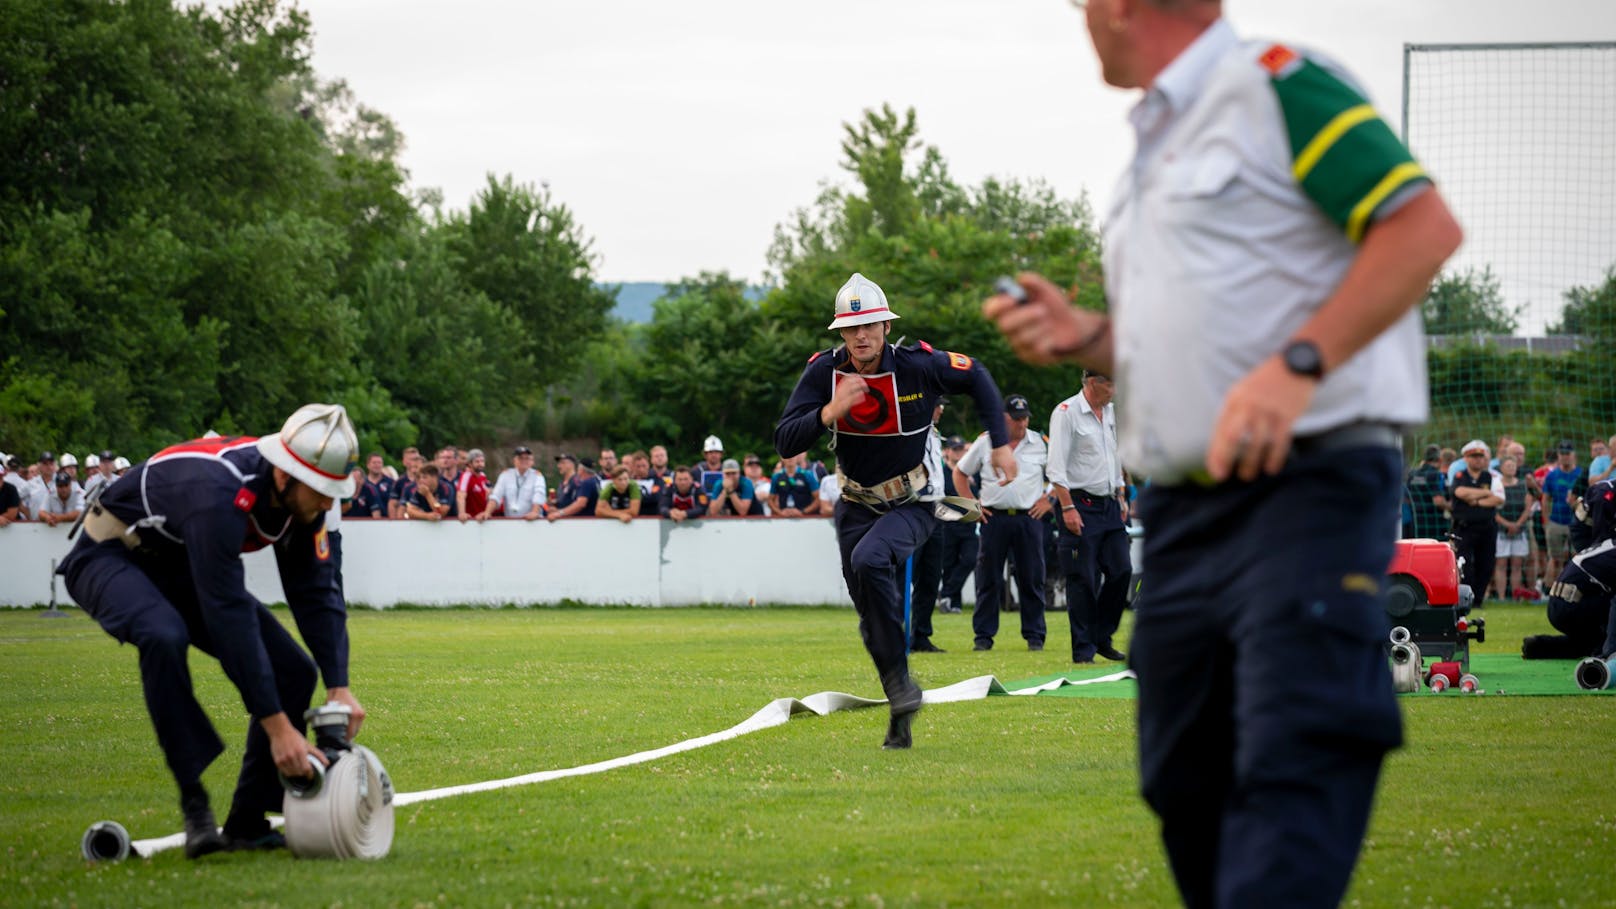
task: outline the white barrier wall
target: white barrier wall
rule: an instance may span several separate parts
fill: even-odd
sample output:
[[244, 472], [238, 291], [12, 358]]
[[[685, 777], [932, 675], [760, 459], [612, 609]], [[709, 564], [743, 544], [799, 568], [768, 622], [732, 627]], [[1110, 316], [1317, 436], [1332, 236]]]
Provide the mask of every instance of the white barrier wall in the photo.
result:
[[[832, 523], [824, 518], [710, 519], [682, 524], [643, 518], [624, 524], [612, 519], [579, 518], [557, 522], [491, 521], [484, 524], [405, 521], [346, 521], [342, 529], [345, 589], [354, 605], [548, 604], [568, 600], [594, 604], [669, 606], [705, 604], [849, 604]], [[38, 524], [16, 524], [0, 529], [0, 606], [31, 606], [52, 600], [50, 565], [70, 549], [65, 529]], [[245, 556], [248, 589], [265, 602], [284, 602], [271, 550]], [[56, 578], [56, 602], [71, 603], [60, 578]], [[973, 581], [966, 580], [965, 600], [972, 600]]]

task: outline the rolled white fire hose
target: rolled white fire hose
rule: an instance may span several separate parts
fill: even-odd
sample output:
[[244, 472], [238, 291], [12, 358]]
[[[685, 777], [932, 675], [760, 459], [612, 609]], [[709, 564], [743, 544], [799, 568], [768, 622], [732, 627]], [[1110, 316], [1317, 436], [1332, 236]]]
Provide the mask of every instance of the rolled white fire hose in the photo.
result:
[[300, 858], [377, 859], [385, 856], [390, 849], [394, 834], [393, 786], [376, 753], [361, 745], [355, 745], [324, 770], [319, 785], [302, 794], [289, 790], [284, 799], [284, 830], [289, 850]]
[[1420, 689], [1423, 660], [1418, 646], [1411, 641], [1405, 641], [1392, 644], [1390, 652], [1394, 690], [1400, 693], [1415, 692]]

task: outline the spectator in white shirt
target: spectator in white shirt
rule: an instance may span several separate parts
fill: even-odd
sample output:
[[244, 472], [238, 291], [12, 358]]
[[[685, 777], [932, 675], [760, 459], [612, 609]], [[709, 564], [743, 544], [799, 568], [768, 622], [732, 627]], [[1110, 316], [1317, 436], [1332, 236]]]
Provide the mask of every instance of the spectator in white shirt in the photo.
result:
[[84, 493], [87, 501], [97, 488], [115, 479], [114, 472], [114, 466], [115, 460], [113, 454], [109, 449], [97, 455], [91, 455], [86, 458], [86, 468], [93, 468], [94, 472], [88, 477], [83, 485]]
[[39, 519], [45, 523], [54, 526], [65, 523], [72, 524], [79, 516], [83, 507], [84, 495], [70, 475], [63, 471], [55, 475], [53, 492], [47, 499], [39, 515]]
[[1131, 573], [1130, 543], [1127, 531], [1126, 484], [1118, 455], [1112, 379], [1101, 373], [1085, 369], [1082, 390], [1056, 407], [1050, 418], [1049, 477], [1061, 515], [1057, 553], [1065, 584], [1074, 663], [1092, 663], [1096, 654], [1115, 661], [1125, 660], [1125, 654], [1113, 647], [1112, 637], [1120, 621]]
[[1015, 393], [1004, 400], [1011, 448], [1019, 473], [1007, 484], [996, 475], [991, 460], [992, 445], [986, 433], [980, 435], [953, 469], [956, 491], [965, 496], [970, 487], [969, 474], [978, 473], [984, 520], [975, 572], [976, 607], [972, 619], [976, 651], [991, 650], [998, 627], [1006, 557], [1012, 558], [1019, 599], [1022, 635], [1031, 651], [1043, 650], [1046, 629], [1044, 615], [1045, 525], [1041, 519], [1052, 509], [1045, 491], [1045, 469], [1049, 454], [1046, 438], [1029, 430], [1030, 408], [1026, 397]]
[[490, 496], [484, 518], [498, 505], [503, 504], [505, 517], [534, 520], [542, 516], [547, 497], [546, 482], [543, 475], [534, 468], [534, 455], [528, 446], [519, 446], [514, 450], [513, 465], [501, 473]]

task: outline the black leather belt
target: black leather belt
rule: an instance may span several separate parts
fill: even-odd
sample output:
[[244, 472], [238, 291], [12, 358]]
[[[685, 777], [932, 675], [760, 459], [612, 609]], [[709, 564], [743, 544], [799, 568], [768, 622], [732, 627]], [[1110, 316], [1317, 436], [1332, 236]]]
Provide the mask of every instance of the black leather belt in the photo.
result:
[[1401, 430], [1392, 424], [1373, 422], [1357, 422], [1316, 434], [1293, 438], [1293, 451], [1304, 456], [1340, 450], [1367, 448], [1399, 448], [1401, 444]]
[[984, 510], [990, 514], [995, 515], [1002, 515], [1013, 516], [1030, 514], [1030, 508], [1013, 508], [985, 507]]

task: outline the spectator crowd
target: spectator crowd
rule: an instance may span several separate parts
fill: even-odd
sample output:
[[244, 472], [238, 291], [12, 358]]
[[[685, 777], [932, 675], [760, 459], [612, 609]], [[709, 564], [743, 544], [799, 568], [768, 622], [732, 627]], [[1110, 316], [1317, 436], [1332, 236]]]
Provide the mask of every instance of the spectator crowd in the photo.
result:
[[1578, 444], [1567, 438], [1543, 450], [1540, 459], [1530, 461], [1525, 444], [1506, 434], [1493, 445], [1476, 438], [1457, 449], [1428, 444], [1422, 453], [1422, 460], [1407, 472], [1402, 518], [1405, 538], [1451, 539], [1464, 562], [1464, 580], [1476, 595], [1478, 606], [1487, 599], [1542, 600], [1570, 557], [1591, 545], [1592, 528], [1575, 518], [1575, 508], [1589, 487], [1613, 476], [1611, 453], [1616, 446], [1616, 436], [1587, 442], [1587, 461], [1580, 461]]

